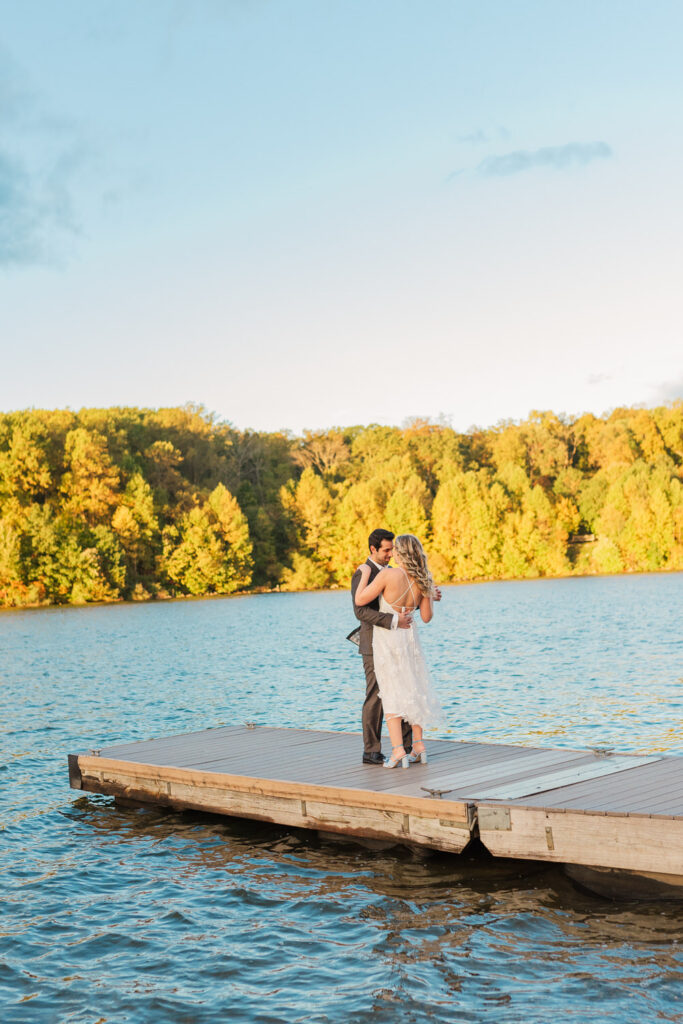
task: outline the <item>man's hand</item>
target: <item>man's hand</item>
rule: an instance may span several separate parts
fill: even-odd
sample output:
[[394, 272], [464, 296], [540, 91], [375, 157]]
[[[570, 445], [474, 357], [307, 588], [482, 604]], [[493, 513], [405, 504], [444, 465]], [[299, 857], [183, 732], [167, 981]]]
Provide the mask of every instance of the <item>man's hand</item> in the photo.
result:
[[442, 593], [440, 588], [438, 587], [434, 587], [433, 600], [436, 601], [440, 601], [442, 598]]
[[398, 628], [410, 628], [412, 621], [412, 612], [407, 612], [403, 611], [398, 614]]

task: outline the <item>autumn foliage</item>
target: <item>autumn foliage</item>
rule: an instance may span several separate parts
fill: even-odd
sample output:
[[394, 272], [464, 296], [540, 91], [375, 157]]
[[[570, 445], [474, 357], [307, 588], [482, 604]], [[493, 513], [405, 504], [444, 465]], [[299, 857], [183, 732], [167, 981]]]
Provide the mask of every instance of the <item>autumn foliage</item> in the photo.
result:
[[365, 554], [368, 531], [380, 525], [398, 532], [412, 531], [424, 539], [435, 576], [442, 581], [518, 578], [586, 573], [683, 570], [683, 402], [652, 409], [617, 409], [605, 418], [534, 413], [525, 421], [459, 433], [444, 424], [414, 421], [399, 429], [372, 425], [293, 435], [239, 431], [197, 407], [155, 410], [120, 408], [74, 412], [31, 410], [0, 415], [0, 605], [15, 606], [225, 593], [259, 587], [299, 590], [348, 585], [351, 570]]

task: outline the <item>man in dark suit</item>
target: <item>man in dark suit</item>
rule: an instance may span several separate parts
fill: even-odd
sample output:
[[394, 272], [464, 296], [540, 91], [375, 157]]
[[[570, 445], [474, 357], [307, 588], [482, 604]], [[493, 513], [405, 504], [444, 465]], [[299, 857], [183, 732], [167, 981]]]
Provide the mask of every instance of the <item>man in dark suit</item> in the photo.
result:
[[[383, 717], [383, 710], [375, 674], [372, 646], [373, 626], [384, 628], [409, 628], [412, 621], [411, 613], [383, 613], [379, 611], [379, 597], [368, 605], [360, 607], [355, 604], [355, 594], [362, 574], [357, 570], [353, 575], [351, 588], [355, 615], [360, 622], [359, 652], [362, 656], [366, 680], [366, 697], [363, 705], [362, 720], [364, 749], [362, 759], [364, 764], [383, 765], [384, 759], [381, 750], [381, 732]], [[367, 563], [370, 567], [370, 583], [380, 570], [388, 565], [393, 552], [394, 533], [383, 529], [376, 529], [370, 534], [368, 542], [370, 553]], [[410, 724], [403, 721], [403, 742], [407, 754], [412, 747], [412, 732]]]

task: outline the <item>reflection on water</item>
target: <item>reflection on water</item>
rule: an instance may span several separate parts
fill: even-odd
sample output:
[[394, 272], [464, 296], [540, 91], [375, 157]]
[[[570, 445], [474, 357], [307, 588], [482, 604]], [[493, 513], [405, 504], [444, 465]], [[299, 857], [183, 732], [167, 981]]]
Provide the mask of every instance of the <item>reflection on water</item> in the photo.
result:
[[[0, 716], [5, 725], [0, 773], [0, 1003], [7, 1007], [2, 1021], [213, 1022], [223, 1019], [242, 1021], [486, 1021], [537, 1024], [553, 1021], [683, 1021], [683, 907], [672, 903], [611, 903], [579, 891], [555, 868], [532, 863], [372, 849], [274, 826], [152, 809], [118, 809], [108, 799], [68, 791], [66, 751], [254, 718], [266, 724], [355, 729], [362, 690], [360, 662], [342, 639], [351, 626], [346, 595], [335, 593], [8, 614], [0, 616]], [[455, 736], [570, 746], [605, 744], [628, 750], [683, 750], [680, 723], [683, 653], [679, 625], [683, 578], [679, 575], [447, 588], [436, 626], [422, 633]]]

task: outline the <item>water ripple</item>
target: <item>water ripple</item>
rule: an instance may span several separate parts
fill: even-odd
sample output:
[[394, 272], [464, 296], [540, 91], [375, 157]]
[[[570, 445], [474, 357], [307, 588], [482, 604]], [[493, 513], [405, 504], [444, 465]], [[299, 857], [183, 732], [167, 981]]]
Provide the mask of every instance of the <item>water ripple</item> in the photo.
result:
[[[609, 903], [578, 891], [559, 870], [548, 865], [365, 848], [278, 826], [155, 809], [122, 810], [107, 799], [68, 790], [65, 754], [109, 743], [251, 720], [274, 725], [357, 730], [363, 673], [344, 637], [352, 626], [347, 595], [340, 592], [0, 614], [0, 826], [0, 995], [4, 1024], [45, 1022], [202, 1024], [224, 1019], [269, 1023], [493, 1022], [500, 1024], [683, 1022], [683, 925], [680, 905]], [[682, 752], [683, 642], [680, 638], [683, 576], [669, 575], [445, 588], [439, 619], [422, 634], [450, 722], [443, 736], [546, 745], [611, 745], [623, 750]]]

